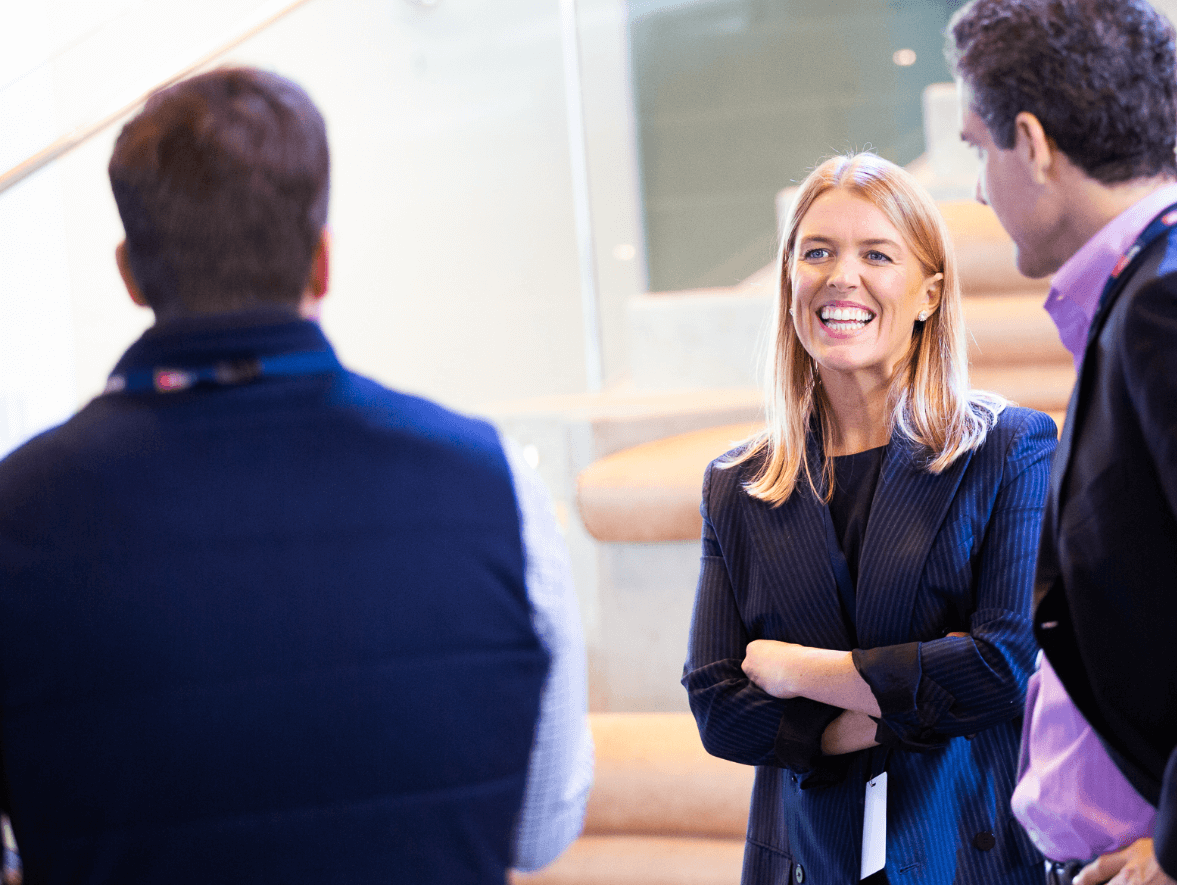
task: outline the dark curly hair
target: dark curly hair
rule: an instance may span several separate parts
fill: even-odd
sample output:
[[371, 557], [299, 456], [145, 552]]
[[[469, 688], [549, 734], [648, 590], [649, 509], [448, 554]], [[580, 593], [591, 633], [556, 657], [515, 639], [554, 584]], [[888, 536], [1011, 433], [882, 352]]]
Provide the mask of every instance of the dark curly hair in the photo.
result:
[[250, 68], [224, 68], [185, 80], [152, 95], [143, 110], [122, 129], [107, 169], [125, 231], [127, 261], [141, 293], [158, 316], [224, 313], [270, 305], [297, 306], [308, 279], [321, 230], [326, 222], [329, 184], [329, 155], [324, 119], [301, 87], [279, 75]]
[[972, 93], [972, 110], [984, 120], [996, 145], [1007, 150], [1015, 142], [1015, 117], [1022, 111], [1032, 113], [1064, 154], [1092, 178], [1108, 185], [1177, 171], [1174, 154], [1177, 131], [1177, 63], [1172, 25], [1145, 0], [974, 0], [956, 13], [949, 25], [946, 52], [950, 66]]

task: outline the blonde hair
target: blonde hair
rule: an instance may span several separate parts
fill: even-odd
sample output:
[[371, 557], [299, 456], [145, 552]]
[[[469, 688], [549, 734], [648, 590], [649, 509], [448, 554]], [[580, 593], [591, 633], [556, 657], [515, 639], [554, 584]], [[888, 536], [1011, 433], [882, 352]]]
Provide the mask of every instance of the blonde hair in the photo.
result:
[[833, 460], [826, 454], [820, 479], [813, 475], [807, 455], [807, 438], [818, 422], [823, 440], [836, 439], [829, 403], [819, 381], [816, 364], [800, 343], [790, 314], [793, 254], [800, 222], [818, 197], [832, 189], [843, 189], [874, 204], [904, 237], [926, 275], [943, 274], [940, 304], [926, 321], [915, 325], [911, 346], [890, 382], [889, 433], [903, 435], [926, 451], [925, 470], [939, 474], [964, 453], [980, 445], [1007, 404], [999, 395], [969, 390], [966, 340], [954, 251], [943, 219], [928, 193], [905, 170], [871, 152], [827, 159], [804, 180], [789, 215], [779, 254], [779, 297], [775, 300], [765, 396], [766, 430], [752, 437], [727, 467], [754, 460], [762, 463], [757, 473], [744, 484], [749, 495], [775, 505], [784, 502], [793, 493], [802, 474], [817, 497], [829, 501], [833, 487]]

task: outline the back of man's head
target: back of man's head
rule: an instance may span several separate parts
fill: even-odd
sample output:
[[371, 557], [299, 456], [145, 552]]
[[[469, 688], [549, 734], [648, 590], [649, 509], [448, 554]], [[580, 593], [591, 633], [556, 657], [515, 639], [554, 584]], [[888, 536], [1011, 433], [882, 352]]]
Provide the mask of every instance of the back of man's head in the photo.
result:
[[126, 124], [117, 141], [107, 170], [125, 230], [127, 263], [140, 292], [157, 317], [225, 313], [273, 305], [296, 307], [304, 290], [327, 213], [329, 182], [329, 158], [324, 120], [302, 88], [273, 73], [246, 68], [221, 69], [180, 82], [151, 96], [142, 112]]
[[996, 145], [1004, 149], [1013, 148], [1017, 113], [1032, 113], [1061, 151], [1088, 176], [1106, 185], [1177, 172], [1174, 153], [1177, 136], [1177, 58], [1172, 25], [1145, 0], [974, 0], [955, 15], [949, 27], [947, 54], [958, 78], [968, 87], [973, 111], [985, 122]]

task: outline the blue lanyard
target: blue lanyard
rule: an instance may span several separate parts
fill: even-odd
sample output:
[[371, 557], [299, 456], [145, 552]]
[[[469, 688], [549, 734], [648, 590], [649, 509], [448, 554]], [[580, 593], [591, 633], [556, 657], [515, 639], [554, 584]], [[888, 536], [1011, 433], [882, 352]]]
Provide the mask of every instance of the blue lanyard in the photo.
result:
[[132, 370], [126, 373], [115, 373], [110, 376], [104, 390], [104, 394], [153, 392], [169, 393], [187, 390], [199, 384], [210, 384], [220, 386], [234, 386], [250, 383], [263, 377], [290, 377], [331, 373], [340, 367], [334, 354], [328, 351], [304, 351], [270, 356], [223, 360], [203, 366], [176, 368], [163, 366]]
[[[1102, 314], [1113, 291], [1124, 274], [1151, 244], [1177, 224], [1177, 202], [1164, 210], [1150, 222], [1129, 250], [1123, 254], [1116, 264], [1102, 291], [1094, 316], [1098, 318]], [[1088, 344], [1096, 333], [1096, 324], [1094, 320], [1089, 328]]]

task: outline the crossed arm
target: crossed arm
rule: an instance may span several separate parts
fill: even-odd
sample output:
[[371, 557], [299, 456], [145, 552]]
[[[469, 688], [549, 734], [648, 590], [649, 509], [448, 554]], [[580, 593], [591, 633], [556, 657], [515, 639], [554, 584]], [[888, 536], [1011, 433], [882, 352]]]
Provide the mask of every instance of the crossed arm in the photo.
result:
[[[839, 755], [876, 746], [877, 719], [883, 714], [872, 690], [854, 666], [851, 652], [815, 648], [777, 641], [760, 639], [749, 642], [741, 668], [751, 681], [770, 695], [779, 698], [806, 697], [844, 710], [824, 730], [821, 741], [822, 752], [827, 755]], [[968, 633], [954, 632], [950, 636], [965, 637]]]
[[955, 736], [969, 735], [1008, 719], [1020, 709], [1035, 647], [1029, 620], [1030, 593], [1041, 510], [1055, 438], [1054, 424], [1042, 415], [1025, 419], [1003, 454], [1003, 481], [988, 509], [982, 549], [967, 570], [972, 608], [967, 633], [954, 632], [932, 639], [851, 652], [760, 639], [751, 631], [760, 616], [736, 590], [709, 513], [711, 503], [726, 506], [727, 487], [714, 499], [710, 493], [711, 470], [704, 483], [704, 552], [684, 682], [705, 745], [713, 754], [747, 764], [781, 765], [803, 773], [823, 756], [836, 756], [875, 745], [880, 736], [887, 745], [914, 750], [930, 749]]

